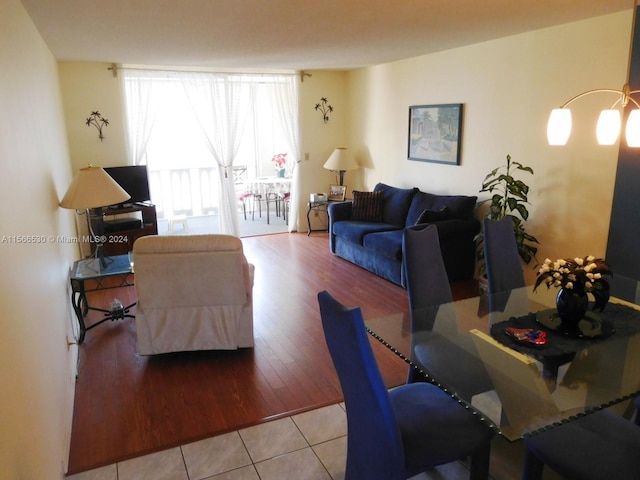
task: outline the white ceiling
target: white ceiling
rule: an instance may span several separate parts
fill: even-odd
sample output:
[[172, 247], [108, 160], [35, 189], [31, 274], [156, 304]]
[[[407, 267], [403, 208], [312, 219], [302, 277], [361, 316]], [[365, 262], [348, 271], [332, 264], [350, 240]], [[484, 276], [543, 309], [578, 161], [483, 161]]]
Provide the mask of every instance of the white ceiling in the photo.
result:
[[285, 69], [351, 69], [435, 52], [632, 8], [633, 0], [268, 0], [21, 0], [43, 38], [58, 60], [222, 68]]

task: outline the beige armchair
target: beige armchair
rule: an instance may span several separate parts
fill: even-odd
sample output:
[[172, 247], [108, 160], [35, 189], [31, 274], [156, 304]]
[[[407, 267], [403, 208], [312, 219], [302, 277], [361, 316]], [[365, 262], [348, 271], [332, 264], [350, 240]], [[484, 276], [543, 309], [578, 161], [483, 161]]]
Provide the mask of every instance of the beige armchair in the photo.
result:
[[182, 351], [223, 349], [227, 350], [254, 346], [252, 293], [254, 274], [254, 266], [248, 263], [244, 255], [240, 238], [228, 235], [180, 235], [176, 236], [148, 236], [137, 239], [133, 249], [135, 278], [135, 286], [138, 297], [135, 318], [139, 353], [145, 355]]

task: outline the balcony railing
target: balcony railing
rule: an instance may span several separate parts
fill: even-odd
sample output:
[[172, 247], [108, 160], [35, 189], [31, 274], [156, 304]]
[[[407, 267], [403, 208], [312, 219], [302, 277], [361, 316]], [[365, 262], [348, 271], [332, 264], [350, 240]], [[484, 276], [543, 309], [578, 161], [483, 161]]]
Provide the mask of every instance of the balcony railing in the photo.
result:
[[152, 200], [156, 206], [158, 218], [171, 218], [179, 215], [194, 216], [200, 216], [218, 213], [218, 193], [219, 185], [217, 167], [206, 167], [202, 168], [189, 168], [158, 170], [149, 170], [149, 180]]

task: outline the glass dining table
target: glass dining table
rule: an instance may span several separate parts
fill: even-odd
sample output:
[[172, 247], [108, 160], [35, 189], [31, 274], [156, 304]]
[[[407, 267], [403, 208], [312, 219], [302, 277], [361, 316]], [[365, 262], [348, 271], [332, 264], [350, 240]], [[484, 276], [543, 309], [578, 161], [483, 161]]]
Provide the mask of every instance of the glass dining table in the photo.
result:
[[568, 327], [561, 322], [554, 307], [556, 291], [539, 288], [525, 287], [493, 295], [485, 295], [436, 306], [428, 309], [367, 320], [365, 324], [369, 333], [406, 361], [410, 368], [438, 386], [494, 428], [500, 435], [512, 441], [552, 428], [601, 409], [614, 406], [629, 416], [633, 411], [631, 399], [640, 394], [640, 306], [612, 298], [602, 312], [589, 312], [577, 327]]

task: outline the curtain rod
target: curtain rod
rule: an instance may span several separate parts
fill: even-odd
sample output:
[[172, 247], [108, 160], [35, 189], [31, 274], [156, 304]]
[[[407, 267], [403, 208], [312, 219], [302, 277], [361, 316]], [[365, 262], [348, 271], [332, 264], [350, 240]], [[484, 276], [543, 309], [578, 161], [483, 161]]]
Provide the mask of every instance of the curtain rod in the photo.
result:
[[184, 67], [183, 69], [175, 67], [169, 68], [165, 68], [161, 66], [150, 66], [120, 65], [113, 63], [106, 69], [112, 71], [113, 77], [117, 77], [118, 70], [143, 70], [164, 72], [185, 73], [183, 72], [200, 73], [218, 73], [258, 75], [300, 75], [302, 79], [305, 75], [309, 77], [312, 75], [303, 71], [298, 72], [294, 72], [290, 70], [259, 71], [244, 71], [235, 69], [223, 70], [198, 70], [197, 68], [191, 69], [188, 67]]

